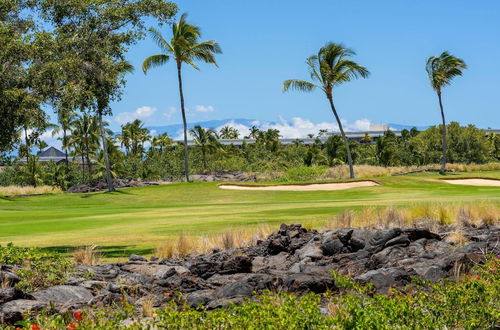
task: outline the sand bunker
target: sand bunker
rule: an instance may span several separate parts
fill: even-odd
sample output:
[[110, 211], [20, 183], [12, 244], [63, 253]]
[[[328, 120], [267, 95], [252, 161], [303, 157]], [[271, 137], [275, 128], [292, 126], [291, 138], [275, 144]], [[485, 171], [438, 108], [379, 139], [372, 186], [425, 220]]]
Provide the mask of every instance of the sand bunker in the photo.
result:
[[451, 184], [461, 185], [480, 186], [487, 186], [500, 187], [500, 180], [490, 179], [470, 178], [472, 179], [446, 179], [442, 181], [444, 181]]
[[279, 185], [259, 186], [245, 185], [241, 185], [223, 184], [218, 186], [223, 189], [244, 190], [255, 190], [278, 191], [328, 191], [341, 190], [353, 188], [367, 187], [374, 186], [378, 186], [379, 184], [373, 181], [358, 181], [354, 182], [332, 183], [304, 184], [291, 184]]

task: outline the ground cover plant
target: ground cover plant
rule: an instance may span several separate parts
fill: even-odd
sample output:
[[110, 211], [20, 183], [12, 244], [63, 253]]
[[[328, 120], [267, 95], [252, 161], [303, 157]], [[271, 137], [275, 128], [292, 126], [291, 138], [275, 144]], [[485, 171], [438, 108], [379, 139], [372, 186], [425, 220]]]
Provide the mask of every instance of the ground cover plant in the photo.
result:
[[[373, 178], [380, 182], [381, 186], [335, 191], [288, 192], [284, 191], [229, 191], [218, 188], [216, 183], [181, 183], [121, 190], [113, 193], [63, 194], [23, 197], [0, 198], [0, 244], [14, 243], [21, 246], [34, 246], [71, 253], [76, 247], [96, 245], [105, 259], [122, 258], [134, 253], [144, 255], [151, 255], [156, 248], [168, 244], [176, 244], [182, 234], [198, 245], [204, 240], [219, 239], [218, 235], [228, 231], [241, 232], [250, 240], [263, 225], [296, 222], [319, 228], [336, 225], [338, 215], [350, 210], [371, 209], [372, 214], [383, 208], [408, 209], [406, 217], [416, 213], [415, 218], [431, 215], [448, 223], [459, 219], [462, 208], [478, 213], [483, 218], [498, 220], [498, 206], [500, 202], [500, 187], [478, 187], [453, 185], [442, 182], [437, 173], [420, 173], [405, 176]], [[500, 171], [459, 173], [453, 177], [481, 177], [500, 178]], [[362, 223], [352, 220], [353, 225], [376, 225], [376, 223]]]
[[158, 310], [150, 309], [138, 311], [126, 299], [122, 299], [109, 309], [73, 311], [60, 315], [54, 315], [49, 311], [32, 316], [7, 329], [13, 329], [21, 326], [33, 329], [146, 329], [150, 328], [171, 329], [313, 329], [341, 328], [356, 329], [415, 329], [458, 328], [463, 329], [494, 328], [499, 325], [500, 319], [498, 294], [500, 287], [499, 268], [500, 264], [498, 256], [489, 256], [487, 262], [481, 266], [477, 266], [468, 274], [455, 281], [442, 281], [435, 283], [420, 282], [403, 290], [392, 290], [388, 295], [374, 294], [371, 285], [362, 285], [353, 281], [348, 277], [332, 273], [340, 291], [319, 295], [311, 293], [298, 297], [292, 294], [268, 292], [239, 304], [235, 304], [225, 308], [209, 311], [202, 307], [192, 308], [185, 304], [181, 295], [170, 302], [166, 308]]

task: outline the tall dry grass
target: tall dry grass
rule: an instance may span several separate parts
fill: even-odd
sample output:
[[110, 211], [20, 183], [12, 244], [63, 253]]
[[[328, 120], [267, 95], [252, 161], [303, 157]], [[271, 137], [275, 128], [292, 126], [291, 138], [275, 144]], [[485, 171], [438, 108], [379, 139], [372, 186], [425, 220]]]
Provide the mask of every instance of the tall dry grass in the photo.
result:
[[95, 245], [90, 245], [92, 246], [88, 246], [81, 248], [78, 249], [73, 252], [73, 259], [76, 265], [87, 265], [89, 266], [98, 264], [100, 260], [100, 254], [98, 251], [98, 247]]
[[188, 255], [202, 254], [211, 252], [215, 249], [229, 249], [242, 247], [256, 244], [257, 241], [267, 238], [275, 229], [268, 224], [260, 225], [252, 229], [230, 230], [211, 236], [186, 236], [182, 234], [178, 238], [166, 240], [155, 249], [154, 255], [160, 258], [182, 258]]
[[61, 189], [57, 187], [47, 186], [46, 185], [42, 186], [32, 187], [34, 186], [18, 186], [13, 185], [9, 186], [0, 186], [0, 196], [12, 196], [21, 195], [44, 194], [49, 194], [62, 193]]
[[[446, 239], [459, 247], [466, 244], [467, 240], [464, 234], [464, 227], [471, 224], [478, 225], [486, 224], [491, 225], [497, 225], [500, 220], [500, 203], [480, 202], [478, 203], [423, 203], [400, 207], [370, 207], [355, 211], [351, 209], [334, 216], [326, 222], [322, 229], [356, 228], [381, 229], [396, 227], [415, 227], [426, 228], [436, 233], [439, 226], [454, 226], [453, 231], [448, 234]], [[256, 227], [230, 230], [211, 236], [192, 236], [180, 235], [179, 237], [167, 240], [156, 248], [155, 255], [160, 258], [180, 258], [190, 255], [209, 253], [216, 249], [228, 249], [254, 245], [260, 240], [266, 239], [278, 227], [267, 224], [263, 224]]]
[[392, 227], [419, 226], [429, 227], [429, 229], [436, 229], [437, 226], [462, 226], [471, 224], [478, 225], [486, 224], [491, 225], [497, 224], [500, 219], [500, 204], [488, 202], [480, 202], [475, 204], [465, 203], [423, 203], [396, 208], [392, 206], [383, 208], [371, 207], [365, 208], [358, 211], [348, 210], [338, 215], [334, 216], [326, 227], [335, 229], [348, 227], [355, 228], [368, 228], [379, 229]]

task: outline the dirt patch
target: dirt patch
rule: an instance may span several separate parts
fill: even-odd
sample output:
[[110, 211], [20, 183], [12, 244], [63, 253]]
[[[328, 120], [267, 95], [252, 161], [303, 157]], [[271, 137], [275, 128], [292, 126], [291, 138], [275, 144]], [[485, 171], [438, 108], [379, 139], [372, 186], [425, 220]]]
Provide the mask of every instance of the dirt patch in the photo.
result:
[[460, 185], [479, 186], [483, 186], [500, 187], [500, 180], [495, 179], [473, 178], [468, 178], [463, 179], [443, 179], [442, 181], [446, 182], [450, 184]]
[[341, 182], [339, 183], [325, 183], [303, 184], [295, 184], [273, 185], [246, 185], [224, 184], [218, 186], [222, 189], [243, 190], [255, 190], [278, 191], [330, 191], [364, 187], [378, 186], [379, 183], [372, 181], [367, 180], [365, 181]]

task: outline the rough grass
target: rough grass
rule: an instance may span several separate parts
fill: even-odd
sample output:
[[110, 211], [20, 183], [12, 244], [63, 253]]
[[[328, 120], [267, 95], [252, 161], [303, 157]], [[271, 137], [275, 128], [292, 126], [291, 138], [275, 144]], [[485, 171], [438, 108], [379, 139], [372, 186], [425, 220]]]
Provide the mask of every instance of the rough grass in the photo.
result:
[[10, 186], [0, 186], [0, 196], [12, 196], [23, 195], [46, 194], [51, 194], [62, 193], [61, 189], [56, 187], [48, 186], [39, 186], [35, 187], [31, 186], [16, 186], [12, 185]]
[[[187, 250], [208, 251], [214, 247], [236, 246], [257, 236], [260, 226], [266, 225], [275, 230], [280, 223], [299, 223], [318, 229], [331, 225], [337, 215], [347, 211], [354, 212], [353, 224], [357, 225], [356, 214], [365, 208], [369, 214], [392, 207], [393, 211], [386, 217], [381, 217], [380, 225], [392, 218], [397, 219], [397, 212], [405, 212], [405, 217], [422, 218], [429, 214], [440, 223], [450, 223], [455, 217], [492, 222], [498, 221], [498, 206], [500, 202], [500, 187], [480, 187], [451, 185], [440, 181], [441, 176], [435, 173], [422, 173], [403, 176], [376, 177], [381, 186], [335, 191], [315, 191], [299, 192], [277, 191], [234, 191], [219, 189], [216, 183], [180, 183], [168, 185], [127, 189], [111, 193], [57, 194], [39, 196], [0, 198], [0, 244], [12, 242], [19, 246], [39, 246], [46, 249], [70, 253], [80, 246], [97, 245], [104, 261], [128, 257], [132, 253], [143, 255], [155, 254], [155, 249], [167, 244], [165, 254], [182, 253], [183, 248], [178, 249], [178, 238], [183, 232], [187, 241], [194, 243]], [[489, 171], [446, 175], [449, 177], [471, 177], [500, 178], [500, 172]], [[229, 231], [234, 233], [225, 236], [225, 244], [222, 235]], [[175, 246], [169, 253], [168, 244]]]

